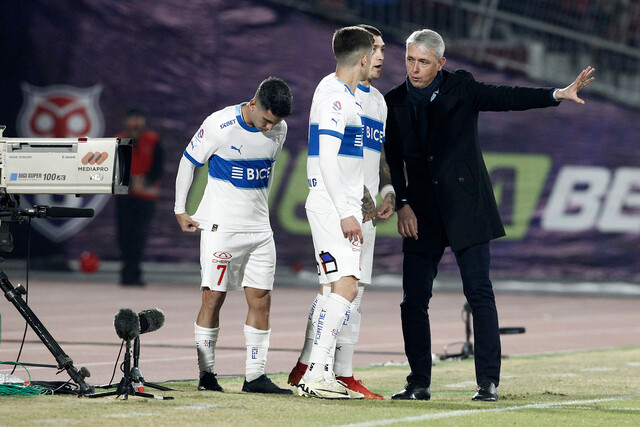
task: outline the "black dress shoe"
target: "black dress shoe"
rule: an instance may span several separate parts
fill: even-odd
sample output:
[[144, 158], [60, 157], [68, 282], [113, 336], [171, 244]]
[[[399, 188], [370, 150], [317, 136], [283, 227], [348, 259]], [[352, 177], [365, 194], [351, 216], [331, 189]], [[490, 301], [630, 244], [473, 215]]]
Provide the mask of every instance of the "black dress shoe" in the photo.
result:
[[406, 385], [404, 390], [392, 395], [391, 400], [430, 400], [430, 387], [421, 387], [417, 385], [410, 383]]
[[478, 386], [478, 390], [474, 396], [473, 396], [472, 400], [477, 401], [491, 401], [493, 402], [498, 400], [498, 395], [495, 384], [491, 382], [487, 382]]

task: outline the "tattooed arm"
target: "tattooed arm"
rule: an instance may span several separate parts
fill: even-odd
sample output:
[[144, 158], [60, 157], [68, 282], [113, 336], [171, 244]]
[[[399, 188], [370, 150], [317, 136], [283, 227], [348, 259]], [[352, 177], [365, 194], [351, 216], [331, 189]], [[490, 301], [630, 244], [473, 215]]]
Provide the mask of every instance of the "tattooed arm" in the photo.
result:
[[371, 195], [367, 187], [364, 186], [362, 202], [363, 223], [375, 218], [376, 214], [375, 204]]
[[376, 220], [380, 222], [384, 222], [392, 216], [394, 211], [396, 200], [396, 196], [392, 185], [391, 184], [391, 176], [390, 169], [386, 161], [386, 157], [384, 147], [383, 147], [381, 152], [379, 176], [380, 176], [380, 193], [382, 198], [382, 202], [375, 216]]

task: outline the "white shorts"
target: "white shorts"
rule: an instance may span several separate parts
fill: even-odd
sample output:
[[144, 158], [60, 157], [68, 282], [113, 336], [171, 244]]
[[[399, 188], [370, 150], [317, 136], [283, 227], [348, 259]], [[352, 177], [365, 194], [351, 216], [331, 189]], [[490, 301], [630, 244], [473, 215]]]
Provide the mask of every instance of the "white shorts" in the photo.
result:
[[376, 231], [376, 227], [374, 226], [372, 221], [368, 221], [361, 225], [363, 234], [364, 241], [361, 247], [361, 272], [360, 283], [367, 284], [371, 284], [372, 280], [372, 272]]
[[276, 255], [275, 245], [272, 232], [248, 233], [237, 233], [202, 230], [200, 248], [201, 276], [201, 288], [208, 288], [212, 290], [224, 292], [231, 290], [239, 290], [246, 287], [268, 290], [272, 290], [275, 275]]
[[352, 243], [344, 237], [340, 224], [340, 219], [337, 213], [319, 213], [307, 210], [306, 214], [310, 225], [320, 284], [327, 284], [338, 281], [341, 277], [354, 276], [359, 280], [361, 276], [360, 260], [361, 252], [361, 242]]

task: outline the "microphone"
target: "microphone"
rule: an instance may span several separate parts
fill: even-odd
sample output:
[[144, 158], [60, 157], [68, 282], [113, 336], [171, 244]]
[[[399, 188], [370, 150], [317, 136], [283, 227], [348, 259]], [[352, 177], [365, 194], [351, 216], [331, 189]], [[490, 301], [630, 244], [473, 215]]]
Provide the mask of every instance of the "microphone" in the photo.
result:
[[114, 325], [116, 333], [122, 340], [130, 341], [138, 337], [141, 332], [140, 320], [137, 314], [130, 308], [121, 308], [114, 318]]
[[64, 218], [87, 217], [94, 217], [94, 210], [90, 208], [79, 208], [57, 207], [46, 207], [46, 216], [53, 218]]
[[163, 326], [165, 319], [164, 313], [160, 309], [156, 308], [152, 308], [141, 311], [138, 315], [140, 326], [140, 334], [151, 332], [157, 330]]

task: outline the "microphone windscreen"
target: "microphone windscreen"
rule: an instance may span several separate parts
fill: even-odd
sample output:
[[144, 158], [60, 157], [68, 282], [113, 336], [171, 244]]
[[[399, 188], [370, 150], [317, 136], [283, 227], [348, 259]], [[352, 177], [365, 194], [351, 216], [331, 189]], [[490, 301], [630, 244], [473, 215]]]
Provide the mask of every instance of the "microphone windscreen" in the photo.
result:
[[163, 312], [159, 309], [155, 308], [150, 308], [152, 309], [147, 309], [140, 312], [138, 314], [140, 325], [140, 335], [148, 332], [152, 332], [162, 327], [164, 323], [165, 317]]
[[123, 340], [128, 341], [136, 339], [141, 331], [140, 321], [137, 314], [131, 308], [121, 308], [114, 318], [114, 325], [117, 335]]

